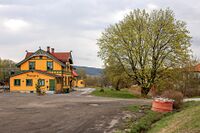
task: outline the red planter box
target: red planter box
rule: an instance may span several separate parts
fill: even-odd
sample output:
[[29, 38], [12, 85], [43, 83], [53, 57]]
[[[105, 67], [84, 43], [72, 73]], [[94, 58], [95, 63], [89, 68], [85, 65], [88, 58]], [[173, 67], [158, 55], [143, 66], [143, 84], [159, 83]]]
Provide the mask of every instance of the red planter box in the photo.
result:
[[151, 110], [158, 112], [171, 112], [173, 109], [173, 102], [165, 101], [154, 100], [152, 104], [152, 106]]

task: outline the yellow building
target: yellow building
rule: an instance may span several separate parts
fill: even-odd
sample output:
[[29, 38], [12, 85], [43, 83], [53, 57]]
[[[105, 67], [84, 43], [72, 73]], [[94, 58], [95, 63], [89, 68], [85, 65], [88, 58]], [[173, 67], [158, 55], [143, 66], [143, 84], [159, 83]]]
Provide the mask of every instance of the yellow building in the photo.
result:
[[80, 79], [81, 80], [78, 80], [76, 81], [76, 85], [74, 86], [78, 87], [83, 88], [87, 85], [85, 85], [85, 81]]
[[55, 52], [53, 48], [52, 48], [50, 52], [50, 47], [47, 47], [47, 51], [40, 49], [35, 52], [27, 52], [25, 59], [18, 63], [16, 66], [20, 68], [20, 72], [16, 73], [10, 77], [10, 91], [22, 91], [35, 92], [36, 90], [36, 85], [39, 85], [43, 90], [48, 91], [52, 91], [61, 92], [65, 90], [69, 91], [73, 86], [73, 81], [75, 77], [72, 65], [73, 63], [71, 52]]

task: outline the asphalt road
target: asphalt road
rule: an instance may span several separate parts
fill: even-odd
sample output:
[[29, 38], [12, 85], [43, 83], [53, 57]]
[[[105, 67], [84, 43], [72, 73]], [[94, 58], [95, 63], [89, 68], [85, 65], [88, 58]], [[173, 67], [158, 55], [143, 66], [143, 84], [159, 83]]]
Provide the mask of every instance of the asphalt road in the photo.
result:
[[78, 90], [69, 94], [57, 94], [41, 96], [37, 96], [36, 94], [4, 93], [0, 93], [0, 133], [64, 133], [105, 133], [112, 132], [117, 129], [122, 122], [123, 118], [127, 116], [127, 112], [122, 108], [132, 104], [139, 104], [143, 105], [146, 104], [150, 104], [149, 100], [136, 99], [128, 100], [108, 98], [94, 97], [87, 94], [91, 92], [90, 88], [83, 91]]

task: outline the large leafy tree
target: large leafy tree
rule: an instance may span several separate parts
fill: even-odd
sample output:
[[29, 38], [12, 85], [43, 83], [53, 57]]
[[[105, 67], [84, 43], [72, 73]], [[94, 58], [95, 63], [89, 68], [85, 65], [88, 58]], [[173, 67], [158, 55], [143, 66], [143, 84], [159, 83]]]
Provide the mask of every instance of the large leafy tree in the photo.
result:
[[131, 84], [132, 83], [133, 83], [129, 76], [123, 71], [123, 67], [115, 60], [110, 60], [109, 63], [108, 63], [105, 65], [104, 74], [107, 79], [110, 83], [116, 90], [120, 90], [121, 88], [125, 88], [130, 86]]
[[155, 10], [149, 13], [144, 10], [137, 9], [133, 11], [126, 15], [124, 19], [118, 23], [110, 26], [103, 32], [100, 38], [97, 43], [100, 49], [99, 54], [105, 64], [113, 65], [109, 61], [115, 61], [119, 63], [125, 73], [139, 85], [142, 89], [142, 94], [147, 95], [152, 86], [153, 86], [164, 76], [166, 71], [173, 68], [178, 68], [182, 66], [184, 62], [190, 58], [190, 42], [191, 38], [187, 29], [186, 24], [182, 21], [175, 19], [174, 14], [170, 9], [162, 10]]
[[4, 80], [9, 77], [11, 71], [13, 71], [17, 69], [15, 65], [15, 62], [11, 61], [12, 60], [2, 59], [0, 57], [0, 80]]

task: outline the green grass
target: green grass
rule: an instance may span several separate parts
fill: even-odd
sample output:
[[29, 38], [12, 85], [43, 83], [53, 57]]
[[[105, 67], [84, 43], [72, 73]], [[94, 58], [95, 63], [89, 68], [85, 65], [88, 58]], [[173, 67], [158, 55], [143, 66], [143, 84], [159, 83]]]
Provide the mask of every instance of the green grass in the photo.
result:
[[161, 119], [164, 115], [165, 114], [155, 112], [148, 110], [150, 111], [147, 111], [145, 115], [135, 123], [131, 126], [131, 131], [129, 132], [134, 133], [138, 133], [147, 131], [151, 126], [152, 124], [153, 123]]
[[126, 89], [122, 89], [119, 91], [113, 89], [107, 88], [103, 88], [104, 91], [99, 91], [102, 89], [98, 88], [96, 90], [91, 93], [91, 94], [97, 96], [106, 97], [121, 98], [128, 98], [126, 99], [133, 98], [138, 98], [138, 96], [136, 96], [131, 93], [127, 90]]
[[193, 96], [195, 97], [190, 97], [193, 98], [200, 98], [200, 96]]
[[129, 109], [127, 110], [134, 112], [132, 113], [137, 113], [142, 112], [143, 114], [143, 115], [134, 121], [130, 121], [129, 124], [129, 130], [130, 128], [129, 132], [132, 133], [141, 133], [145, 132], [149, 129], [150, 129], [152, 124], [159, 120], [166, 115], [168, 114], [165, 114], [151, 111], [150, 108], [152, 107], [148, 106], [142, 106], [136, 105], [133, 105], [129, 106], [125, 109]]
[[140, 106], [136, 105], [131, 105], [126, 108], [126, 109], [133, 112], [138, 112], [140, 110]]
[[[187, 102], [182, 105], [180, 109], [170, 113], [162, 113], [154, 112], [150, 110], [151, 106], [147, 106], [133, 105], [126, 107], [127, 110], [131, 111], [135, 114], [138, 116], [135, 120], [128, 121], [126, 128], [129, 131], [125, 133], [200, 133], [200, 123], [199, 125], [200, 119], [200, 102]], [[119, 132], [124, 133], [122, 129], [121, 131]], [[138, 113], [141, 115], [137, 115]]]
[[189, 103], [185, 103], [182, 108], [182, 111], [178, 112], [166, 117], [155, 123], [151, 129], [151, 130], [148, 131], [148, 133], [188, 133], [199, 133], [200, 131], [200, 102], [187, 102]]

